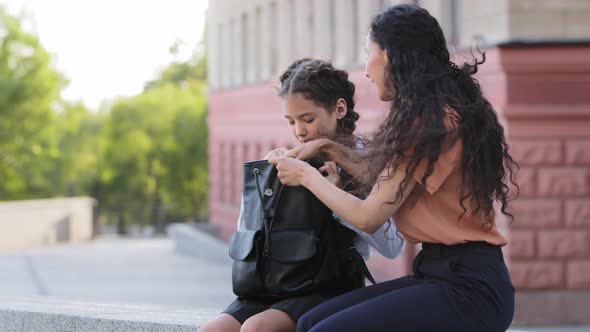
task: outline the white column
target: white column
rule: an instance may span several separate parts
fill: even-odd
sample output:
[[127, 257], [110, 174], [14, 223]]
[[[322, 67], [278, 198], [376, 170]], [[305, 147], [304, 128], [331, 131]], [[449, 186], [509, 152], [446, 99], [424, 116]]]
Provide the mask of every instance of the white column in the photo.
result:
[[367, 35], [369, 31], [372, 20], [381, 10], [382, 0], [360, 0], [358, 6], [359, 6], [358, 15], [358, 39], [360, 42], [361, 46], [359, 49], [359, 54], [358, 58], [363, 64], [366, 58], [366, 53], [364, 48]]
[[268, 64], [269, 67], [268, 78], [271, 78], [279, 69], [280, 56], [279, 52], [280, 46], [279, 42], [280, 34], [280, 24], [279, 9], [279, 5], [277, 1], [271, 1], [268, 6], [269, 12], [267, 16], [269, 39], [268, 47], [270, 52]]
[[208, 84], [210, 89], [213, 90], [218, 89], [220, 84], [219, 69], [219, 54], [219, 50], [221, 46], [220, 41], [220, 31], [219, 26], [213, 16], [209, 16], [207, 20], [207, 56], [208, 78]]
[[230, 54], [232, 64], [231, 71], [231, 86], [236, 86], [242, 83], [242, 76], [243, 54], [243, 42], [241, 36], [241, 17], [242, 16], [238, 15], [231, 18], [231, 37], [233, 50]]
[[260, 80], [268, 80], [271, 76], [271, 56], [272, 52], [271, 45], [271, 31], [269, 14], [270, 12], [270, 5], [266, 3], [259, 7], [259, 11], [257, 17], [257, 21], [260, 27], [256, 37], [259, 39], [259, 51], [258, 61], [260, 66], [258, 70], [259, 72], [258, 76]]
[[311, 32], [314, 24], [314, 19], [311, 4], [311, 0], [295, 0], [295, 38], [294, 42], [295, 46], [293, 54], [293, 58], [299, 58], [312, 56], [313, 40], [313, 36]]
[[330, 60], [332, 52], [331, 48], [332, 43], [330, 33], [330, 0], [314, 0], [313, 2], [314, 24], [314, 37], [315, 35], [313, 51], [314, 57], [325, 60]]
[[352, 56], [354, 40], [356, 40], [356, 36], [352, 35], [356, 32], [352, 30], [353, 8], [352, 0], [339, 0], [333, 8], [334, 12], [335, 36], [331, 37], [335, 40], [335, 45], [333, 61], [334, 65], [338, 67], [343, 67], [351, 63], [353, 56]]
[[251, 16], [249, 12], [245, 9], [240, 12], [239, 18], [240, 22], [239, 29], [239, 38], [241, 53], [241, 63], [239, 67], [239, 81], [241, 85], [249, 81], [248, 79], [251, 56], [250, 52], [253, 46], [253, 37], [250, 30], [250, 26]]
[[292, 12], [291, 3], [292, 0], [285, 0], [277, 2], [278, 10], [278, 26], [276, 27], [278, 32], [278, 67], [272, 75], [276, 75], [285, 69], [290, 63], [293, 57], [294, 29], [294, 24], [291, 20], [294, 16]]
[[248, 51], [247, 55], [248, 63], [246, 64], [247, 68], [247, 76], [246, 81], [251, 83], [258, 80], [259, 70], [259, 62], [260, 60], [258, 54], [260, 51], [260, 37], [257, 30], [257, 14], [256, 7], [248, 11], [248, 43], [247, 47]]
[[220, 32], [221, 39], [220, 48], [220, 55], [221, 87], [225, 88], [231, 85], [231, 55], [232, 51], [231, 44], [231, 28], [228, 19], [225, 19], [220, 22], [221, 31]]

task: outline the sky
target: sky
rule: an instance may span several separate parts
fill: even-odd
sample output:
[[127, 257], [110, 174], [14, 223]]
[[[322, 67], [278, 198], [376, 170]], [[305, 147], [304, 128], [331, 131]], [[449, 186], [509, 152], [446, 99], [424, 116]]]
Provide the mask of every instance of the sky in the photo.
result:
[[[33, 19], [34, 23], [29, 28], [34, 30], [39, 37], [43, 46], [54, 56], [55, 67], [69, 79], [70, 83], [62, 95], [66, 100], [83, 102], [92, 109], [97, 110], [103, 100], [111, 100], [116, 97], [133, 95], [141, 92], [145, 82], [155, 78], [159, 70], [172, 61], [187, 59], [200, 40], [204, 29], [207, 0], [0, 0], [0, 4], [5, 6], [11, 14], [24, 14]], [[184, 43], [176, 57], [169, 53], [170, 46], [179, 40]]]

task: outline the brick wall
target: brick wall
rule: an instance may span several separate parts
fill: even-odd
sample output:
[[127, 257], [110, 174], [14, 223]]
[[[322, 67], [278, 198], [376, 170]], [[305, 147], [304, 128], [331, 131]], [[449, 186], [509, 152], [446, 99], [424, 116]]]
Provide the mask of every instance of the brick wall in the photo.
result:
[[[523, 49], [508, 48], [503, 50], [501, 58], [506, 82], [504, 113], [508, 123], [512, 154], [522, 167], [518, 179], [521, 191], [520, 197], [513, 205], [515, 216], [510, 235], [511, 277], [520, 294], [517, 306], [517, 319], [539, 323], [557, 323], [565, 321], [589, 321], [590, 311], [587, 305], [580, 306], [574, 304], [590, 301], [590, 193], [590, 93], [590, 46], [571, 47], [561, 46], [557, 47], [535, 47]], [[533, 307], [546, 314], [529, 315]]]
[[[513, 203], [514, 220], [508, 232], [500, 221], [500, 226], [509, 237], [510, 244], [505, 250], [514, 284], [518, 290], [516, 321], [556, 324], [565, 321], [590, 321], [590, 309], [587, 304], [590, 300], [590, 46], [544, 46], [540, 47], [500, 47], [487, 50], [487, 61], [478, 74], [478, 79], [487, 97], [498, 112], [508, 132], [512, 156], [522, 165], [518, 177], [521, 196]], [[214, 92], [210, 96], [210, 222], [216, 225], [224, 239], [229, 239], [235, 230], [235, 224], [239, 209], [239, 195], [241, 188], [241, 161], [261, 158], [273, 147], [294, 145], [281, 116], [279, 101], [270, 82]], [[387, 106], [377, 100], [374, 89], [364, 77], [361, 69], [351, 71], [351, 75], [357, 86], [357, 110], [361, 115], [360, 132], [370, 132], [382, 117]], [[369, 262], [370, 269], [382, 280], [409, 273], [413, 256], [419, 248], [409, 247], [402, 257], [392, 261], [376, 255]]]

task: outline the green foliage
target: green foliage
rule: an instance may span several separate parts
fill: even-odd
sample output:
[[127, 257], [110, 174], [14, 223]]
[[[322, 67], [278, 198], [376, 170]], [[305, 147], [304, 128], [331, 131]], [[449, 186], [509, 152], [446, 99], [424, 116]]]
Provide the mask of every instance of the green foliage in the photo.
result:
[[22, 19], [8, 15], [0, 5], [0, 200], [89, 195], [98, 198], [100, 215], [129, 223], [154, 224], [160, 231], [164, 223], [170, 220], [203, 219], [207, 212], [208, 168], [207, 157], [207, 104], [204, 88], [206, 84], [206, 59], [201, 49], [191, 60], [173, 62], [165, 68], [155, 80], [146, 83], [144, 91], [138, 95], [117, 100], [111, 106], [99, 112], [91, 112], [82, 103], [72, 103], [61, 100], [60, 94], [67, 81], [53, 68], [51, 57], [39, 42], [38, 37], [23, 30]]
[[57, 112], [56, 123], [56, 134], [58, 138], [58, 146], [59, 156], [56, 168], [58, 175], [55, 184], [60, 194], [66, 196], [74, 196], [93, 195], [98, 179], [97, 166], [98, 162], [99, 140], [105, 117], [101, 114], [91, 112], [81, 103], [74, 104], [62, 102], [60, 106], [62, 111]]
[[61, 75], [51, 67], [51, 57], [40, 44], [38, 38], [34, 35], [23, 31], [20, 20], [7, 14], [0, 6], [0, 182], [0, 200], [45, 197], [59, 194], [54, 185], [57, 175], [53, 166], [59, 157], [55, 124], [56, 116], [52, 109], [53, 103], [59, 100], [59, 94], [65, 81]]
[[103, 186], [104, 196], [100, 198], [106, 209], [112, 211], [124, 211], [126, 219], [141, 223], [150, 221], [159, 226], [163, 217], [195, 218], [203, 217], [206, 212], [207, 174], [207, 148], [206, 101], [203, 94], [168, 83], [162, 83], [136, 96], [120, 100], [113, 105], [103, 131], [103, 143], [100, 155], [100, 179]]

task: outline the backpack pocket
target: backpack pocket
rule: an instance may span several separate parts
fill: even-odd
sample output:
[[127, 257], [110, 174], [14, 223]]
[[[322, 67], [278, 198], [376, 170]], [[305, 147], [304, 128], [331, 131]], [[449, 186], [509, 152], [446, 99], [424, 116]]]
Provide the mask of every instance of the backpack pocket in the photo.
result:
[[247, 296], [255, 296], [264, 292], [264, 287], [260, 269], [262, 236], [260, 231], [250, 230], [243, 230], [236, 233], [232, 239], [229, 250], [229, 256], [233, 259], [232, 272], [232, 284], [234, 294], [240, 297]]
[[265, 284], [270, 292], [277, 295], [289, 294], [290, 295], [307, 293], [313, 290], [315, 276], [318, 270], [318, 266], [321, 262], [318, 239], [313, 230], [287, 230], [283, 231], [270, 232], [270, 256], [266, 263]]

